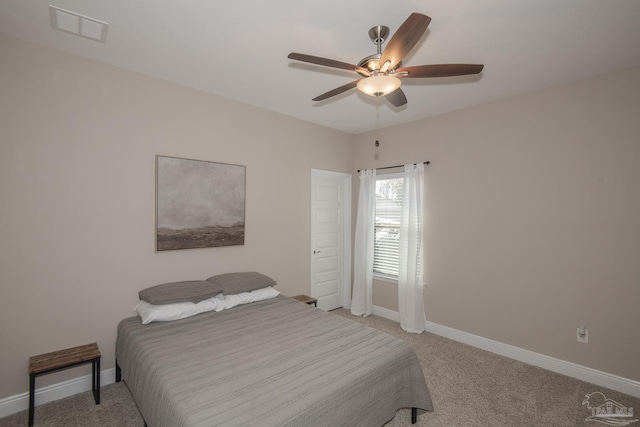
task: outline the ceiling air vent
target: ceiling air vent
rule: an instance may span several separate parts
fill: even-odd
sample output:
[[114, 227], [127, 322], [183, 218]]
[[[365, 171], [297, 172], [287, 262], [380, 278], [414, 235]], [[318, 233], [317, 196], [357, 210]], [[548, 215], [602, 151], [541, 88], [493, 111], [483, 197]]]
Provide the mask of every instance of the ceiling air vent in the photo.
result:
[[50, 5], [50, 13], [51, 25], [53, 29], [69, 33], [100, 42], [105, 43], [109, 24], [104, 22], [69, 11]]

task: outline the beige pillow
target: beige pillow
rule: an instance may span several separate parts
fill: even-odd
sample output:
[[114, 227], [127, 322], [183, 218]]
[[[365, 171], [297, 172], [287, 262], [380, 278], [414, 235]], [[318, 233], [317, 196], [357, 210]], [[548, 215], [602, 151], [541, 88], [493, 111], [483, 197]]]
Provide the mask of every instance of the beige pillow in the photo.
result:
[[206, 281], [219, 285], [224, 295], [232, 295], [246, 292], [250, 292], [259, 289], [271, 286], [275, 286], [277, 283], [270, 277], [260, 273], [254, 272], [239, 272], [237, 273], [229, 273], [217, 275], [208, 278]]
[[171, 282], [158, 285], [144, 289], [139, 292], [139, 298], [151, 304], [158, 305], [170, 304], [182, 302], [190, 302], [197, 303], [215, 296], [221, 292], [221, 287], [213, 282], [200, 280], [193, 281]]

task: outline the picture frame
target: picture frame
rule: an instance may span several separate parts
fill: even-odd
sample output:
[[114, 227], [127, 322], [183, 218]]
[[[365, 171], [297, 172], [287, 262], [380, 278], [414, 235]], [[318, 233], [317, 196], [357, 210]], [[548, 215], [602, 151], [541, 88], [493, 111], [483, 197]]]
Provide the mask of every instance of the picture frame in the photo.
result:
[[227, 246], [244, 245], [245, 231], [246, 166], [156, 155], [156, 211], [155, 244], [156, 252], [184, 249], [205, 248]]

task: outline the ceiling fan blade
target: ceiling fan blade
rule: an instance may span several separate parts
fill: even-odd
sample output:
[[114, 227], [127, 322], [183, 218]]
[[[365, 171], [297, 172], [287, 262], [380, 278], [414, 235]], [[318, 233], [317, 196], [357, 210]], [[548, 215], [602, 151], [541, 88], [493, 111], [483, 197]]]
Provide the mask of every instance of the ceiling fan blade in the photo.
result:
[[360, 79], [357, 80], [349, 83], [334, 89], [316, 97], [311, 100], [315, 101], [321, 101], [326, 99], [337, 95], [356, 87], [358, 82]]
[[[383, 71], [392, 70], [397, 66], [404, 57], [415, 45], [425, 32], [432, 18], [425, 15], [417, 13], [412, 13], [398, 29], [389, 41], [383, 52], [379, 63]], [[383, 69], [388, 60], [389, 64]]]
[[396, 107], [399, 107], [403, 105], [407, 104], [407, 99], [405, 93], [401, 90], [403, 89], [399, 88], [384, 97], [388, 100], [388, 101]]
[[435, 65], [426, 65], [397, 68], [395, 76], [401, 78], [414, 78], [437, 77], [444, 77], [477, 74], [483, 70], [484, 66], [483, 64], [439, 64]]
[[359, 72], [363, 72], [369, 74], [369, 70], [365, 68], [355, 65], [339, 61], [321, 57], [298, 53], [293, 52], [288, 55], [288, 58], [291, 59], [314, 64], [319, 65], [336, 68], [352, 71]]

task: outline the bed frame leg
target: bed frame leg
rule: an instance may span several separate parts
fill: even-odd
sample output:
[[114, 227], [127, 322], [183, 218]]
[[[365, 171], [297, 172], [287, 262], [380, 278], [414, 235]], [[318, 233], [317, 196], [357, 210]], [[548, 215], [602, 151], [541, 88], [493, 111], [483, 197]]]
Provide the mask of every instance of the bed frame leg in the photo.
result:
[[121, 377], [121, 369], [116, 359], [115, 368], [115, 382], [120, 382], [122, 378]]
[[412, 424], [416, 424], [417, 422], [417, 408], [413, 407], [411, 409], [411, 422]]

